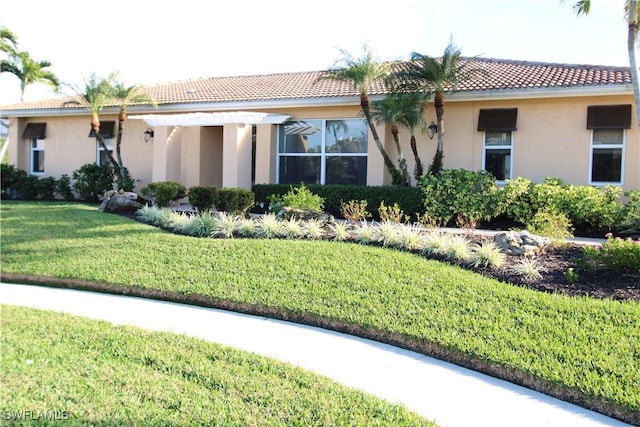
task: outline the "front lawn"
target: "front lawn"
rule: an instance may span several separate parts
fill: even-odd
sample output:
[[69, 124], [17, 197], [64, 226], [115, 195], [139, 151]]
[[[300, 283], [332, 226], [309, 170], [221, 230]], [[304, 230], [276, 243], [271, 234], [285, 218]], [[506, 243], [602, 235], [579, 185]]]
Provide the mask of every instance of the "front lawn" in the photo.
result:
[[[640, 422], [640, 371], [638, 367], [640, 343], [640, 303], [629, 301], [624, 302], [542, 293], [494, 281], [460, 268], [404, 252], [350, 243], [320, 241], [195, 238], [175, 235], [119, 216], [98, 213], [95, 206], [78, 204], [3, 202], [1, 208], [2, 277], [7, 280], [10, 274], [54, 277], [57, 283], [73, 279], [76, 286], [177, 300], [274, 316], [332, 328], [388, 342], [436, 356], [507, 379], [631, 422]], [[45, 278], [30, 277], [34, 282], [50, 280]]]
[[114, 326], [108, 322], [92, 320], [53, 312], [3, 305], [1, 315], [2, 320], [0, 375], [2, 386], [0, 397], [3, 419], [13, 417], [27, 425], [31, 422], [41, 425], [48, 421], [55, 425], [155, 425], [159, 426], [200, 425], [242, 426], [383, 425], [405, 426], [434, 425], [399, 405], [394, 405], [361, 392], [343, 387], [330, 380], [284, 363], [197, 339], [168, 333], [149, 332], [134, 327]]

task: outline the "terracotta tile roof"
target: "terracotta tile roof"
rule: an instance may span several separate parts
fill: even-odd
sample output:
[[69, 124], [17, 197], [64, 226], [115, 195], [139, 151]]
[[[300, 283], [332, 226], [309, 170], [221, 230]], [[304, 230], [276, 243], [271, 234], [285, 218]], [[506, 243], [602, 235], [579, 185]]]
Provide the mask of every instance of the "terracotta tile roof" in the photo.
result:
[[[328, 80], [318, 80], [323, 71], [260, 75], [204, 78], [163, 84], [148, 87], [144, 90], [156, 99], [159, 105], [269, 101], [275, 101], [351, 97], [358, 96], [357, 92], [347, 83]], [[629, 67], [613, 67], [594, 65], [578, 65], [506, 60], [487, 58], [476, 58], [471, 60], [469, 67], [485, 69], [489, 74], [473, 80], [461, 83], [458, 92], [482, 92], [547, 88], [614, 87], [628, 85], [632, 82]], [[46, 100], [21, 103], [0, 108], [5, 111], [16, 110], [43, 110], [77, 108], [78, 104], [63, 104], [71, 98], [59, 98]], [[386, 93], [384, 85], [379, 82], [371, 86], [370, 95], [377, 95]]]

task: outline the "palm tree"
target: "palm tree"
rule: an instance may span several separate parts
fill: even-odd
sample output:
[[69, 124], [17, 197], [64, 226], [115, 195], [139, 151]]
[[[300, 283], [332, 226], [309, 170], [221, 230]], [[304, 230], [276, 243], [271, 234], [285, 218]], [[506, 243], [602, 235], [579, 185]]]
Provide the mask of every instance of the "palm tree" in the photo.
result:
[[392, 134], [398, 154], [398, 161], [403, 178], [408, 186], [411, 182], [407, 168], [407, 162], [403, 155], [399, 138], [399, 126], [403, 126], [411, 132], [411, 147], [416, 163], [414, 174], [417, 182], [423, 171], [422, 163], [418, 155], [414, 130], [419, 124], [424, 124], [424, 120], [423, 116], [428, 100], [428, 95], [413, 92], [415, 93], [393, 93], [381, 100], [373, 102], [371, 106], [371, 114], [377, 123], [384, 123], [390, 125]]
[[472, 59], [463, 59], [460, 51], [451, 40], [440, 59], [417, 53], [412, 53], [410, 61], [401, 66], [393, 75], [391, 79], [395, 87], [402, 92], [422, 92], [428, 94], [433, 94], [437, 121], [437, 128], [438, 138], [436, 152], [429, 173], [435, 175], [439, 173], [442, 168], [443, 158], [443, 149], [445, 136], [444, 119], [444, 102], [445, 94], [457, 91], [458, 83], [475, 78], [476, 76], [486, 74], [485, 70], [478, 68], [467, 68]]
[[[156, 100], [148, 94], [142, 92], [142, 85], [125, 86], [121, 83], [117, 83], [114, 89], [115, 97], [120, 104], [120, 110], [118, 120], [118, 126], [115, 151], [119, 166], [124, 169], [121, 154], [121, 142], [125, 123], [127, 120], [127, 107], [132, 104], [149, 104], [155, 107], [157, 106]], [[121, 170], [121, 174], [126, 171]]]
[[[117, 162], [112, 153], [107, 147], [103, 137], [100, 133], [100, 114], [105, 106], [115, 104], [118, 84], [116, 80], [118, 74], [114, 72], [105, 78], [100, 78], [92, 73], [89, 80], [85, 81], [85, 87], [82, 89], [72, 88], [82, 100], [91, 114], [91, 127], [95, 135], [96, 139], [108, 157], [118, 176], [121, 174], [121, 164]], [[71, 104], [83, 104], [76, 99], [71, 101], [66, 101], [64, 105]]]
[[[22, 51], [15, 51], [8, 54], [9, 58], [4, 60], [0, 61], [0, 72], [7, 72], [15, 75], [21, 81], [21, 101], [24, 101], [24, 93], [27, 86], [36, 83], [45, 83], [57, 91], [60, 86], [60, 82], [55, 74], [50, 71], [44, 69], [52, 66], [48, 60], [36, 61], [32, 58], [28, 52]], [[3, 49], [12, 50], [11, 46], [3, 41]]]
[[0, 30], [0, 52], [4, 52], [6, 54], [10, 57], [17, 53], [17, 37], [13, 32], [3, 26]]
[[366, 45], [363, 47], [364, 53], [361, 58], [354, 58], [346, 51], [340, 50], [343, 57], [335, 63], [333, 67], [329, 70], [324, 72], [317, 81], [326, 79], [350, 83], [355, 90], [359, 93], [361, 109], [366, 119], [374, 139], [375, 143], [383, 158], [386, 167], [392, 178], [393, 185], [403, 184], [403, 180], [402, 176], [385, 150], [381, 142], [371, 116], [370, 108], [370, 104], [368, 92], [372, 83], [383, 80], [387, 77], [389, 70], [388, 64], [375, 62], [370, 49]]
[[[640, 126], [640, 79], [636, 57], [638, 42], [640, 23], [640, 9], [639, 0], [626, 0], [624, 6], [625, 15], [628, 27], [628, 32], [627, 45], [634, 98], [638, 125]], [[591, 0], [577, 0], [572, 7], [577, 15], [588, 15], [590, 12]]]

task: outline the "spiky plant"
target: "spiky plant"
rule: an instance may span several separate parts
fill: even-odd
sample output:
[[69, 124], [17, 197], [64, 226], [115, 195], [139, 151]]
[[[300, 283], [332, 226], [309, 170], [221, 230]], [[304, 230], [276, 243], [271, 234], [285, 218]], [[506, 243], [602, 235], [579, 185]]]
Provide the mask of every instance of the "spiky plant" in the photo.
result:
[[174, 211], [170, 209], [163, 209], [161, 212], [160, 222], [160, 226], [164, 228], [172, 230], [178, 233], [183, 234], [183, 228], [185, 224], [189, 221], [189, 216], [180, 212]]
[[352, 227], [348, 223], [344, 222], [337, 222], [331, 227], [331, 231], [334, 240], [343, 241], [350, 240], [352, 236], [350, 231]]
[[534, 257], [524, 257], [517, 262], [516, 262], [512, 268], [513, 272], [527, 280], [536, 280], [542, 278], [542, 274], [541, 273], [545, 271], [544, 267], [540, 263], [538, 259]]
[[456, 234], [449, 236], [448, 247], [446, 253], [447, 259], [452, 260], [457, 260], [464, 261], [468, 260], [471, 254], [471, 242], [463, 235]]
[[190, 216], [188, 221], [183, 225], [183, 232], [188, 235], [198, 237], [206, 237], [210, 236], [213, 231], [215, 227], [215, 215], [209, 211], [205, 211], [198, 214]]
[[246, 237], [254, 237], [257, 233], [257, 228], [256, 223], [253, 219], [249, 218], [241, 218], [238, 223], [236, 227], [236, 232], [239, 236]]
[[399, 240], [398, 247], [404, 250], [413, 251], [419, 251], [423, 249], [425, 244], [425, 240], [424, 235], [420, 227], [413, 225], [409, 225], [405, 226], [400, 226], [399, 231]]
[[427, 256], [446, 257], [447, 252], [449, 245], [449, 235], [442, 232], [434, 231], [426, 234], [424, 240], [424, 247], [422, 253]]
[[361, 223], [356, 225], [353, 230], [353, 235], [355, 239], [358, 243], [365, 244], [370, 244], [379, 243], [381, 239], [379, 229], [377, 225], [367, 223], [366, 221], [362, 221]]
[[300, 238], [304, 236], [304, 230], [301, 221], [294, 217], [290, 217], [288, 221], [283, 221], [283, 226], [285, 237], [289, 239], [293, 239]]
[[323, 239], [325, 234], [323, 223], [319, 220], [314, 218], [307, 221], [304, 225], [304, 234], [309, 238], [315, 240]]
[[282, 222], [277, 218], [275, 214], [271, 213], [262, 216], [261, 220], [257, 224], [257, 233], [259, 237], [266, 238], [278, 238], [283, 236], [283, 227]]
[[163, 208], [152, 206], [146, 205], [136, 211], [136, 216], [138, 220], [145, 223], [158, 226], [162, 217], [162, 212]]
[[502, 266], [506, 259], [506, 255], [493, 241], [487, 241], [480, 244], [472, 246], [472, 250], [471, 255], [468, 261], [468, 265], [473, 268], [482, 268], [489, 267], [496, 268]]
[[224, 212], [217, 212], [214, 217], [213, 225], [213, 229], [211, 233], [211, 237], [218, 237], [231, 238], [234, 236], [234, 232], [240, 219], [238, 216]]
[[400, 242], [399, 229], [402, 226], [398, 224], [391, 221], [382, 221], [378, 227], [379, 236], [380, 240], [385, 247], [398, 247]]

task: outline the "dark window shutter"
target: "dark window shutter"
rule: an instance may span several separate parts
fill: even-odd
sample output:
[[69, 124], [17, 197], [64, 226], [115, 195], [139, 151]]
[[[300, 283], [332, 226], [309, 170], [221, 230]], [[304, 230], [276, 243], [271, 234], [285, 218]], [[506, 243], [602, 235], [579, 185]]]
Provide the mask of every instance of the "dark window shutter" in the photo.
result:
[[627, 105], [589, 106], [587, 114], [587, 129], [631, 129], [631, 104]]
[[507, 109], [481, 109], [479, 114], [478, 127], [478, 131], [513, 131], [517, 130], [516, 124], [517, 118], [517, 108], [511, 108]]
[[[114, 131], [115, 125], [115, 121], [101, 121], [99, 130], [100, 134], [103, 138], [113, 138], [115, 134]], [[96, 136], [94, 131], [92, 127], [90, 130], [89, 137], [94, 137]]]
[[37, 139], [45, 139], [45, 135], [46, 123], [28, 123], [23, 134], [23, 138], [32, 139], [36, 138]]

